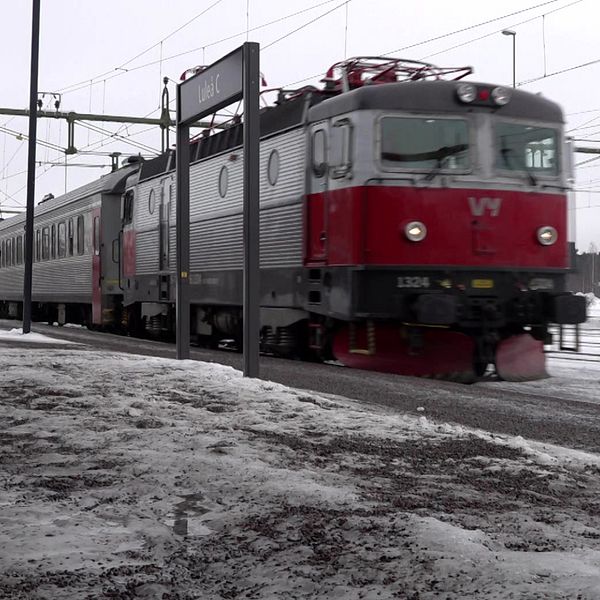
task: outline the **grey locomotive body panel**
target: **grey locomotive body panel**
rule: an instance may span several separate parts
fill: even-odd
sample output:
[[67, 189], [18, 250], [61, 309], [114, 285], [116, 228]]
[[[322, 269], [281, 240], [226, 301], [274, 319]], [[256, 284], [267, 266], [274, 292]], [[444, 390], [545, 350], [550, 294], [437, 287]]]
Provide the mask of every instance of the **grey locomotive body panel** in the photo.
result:
[[[200, 303], [221, 298], [224, 303], [241, 302], [241, 288], [238, 284], [239, 273], [226, 275], [226, 271], [241, 272], [244, 252], [242, 220], [243, 200], [243, 148], [239, 146], [193, 163], [190, 168], [190, 275], [192, 302]], [[261, 140], [260, 161], [260, 262], [262, 270], [283, 269], [301, 269], [303, 260], [303, 201], [305, 178], [306, 130], [302, 127], [297, 127]], [[176, 213], [175, 209], [176, 189], [174, 174], [167, 172], [137, 183], [134, 210], [134, 228], [136, 232], [135, 262], [137, 283], [126, 294], [129, 300], [154, 301], [159, 300], [158, 275], [167, 273], [174, 276], [176, 259]], [[160, 269], [160, 215], [168, 215], [169, 236], [167, 269]], [[213, 293], [204, 285], [198, 285], [204, 275], [204, 283], [223, 278], [221, 292]], [[236, 294], [224, 290], [233, 287], [237, 288]], [[161, 204], [168, 206], [161, 214]], [[169, 298], [160, 299], [174, 301], [172, 293]]]

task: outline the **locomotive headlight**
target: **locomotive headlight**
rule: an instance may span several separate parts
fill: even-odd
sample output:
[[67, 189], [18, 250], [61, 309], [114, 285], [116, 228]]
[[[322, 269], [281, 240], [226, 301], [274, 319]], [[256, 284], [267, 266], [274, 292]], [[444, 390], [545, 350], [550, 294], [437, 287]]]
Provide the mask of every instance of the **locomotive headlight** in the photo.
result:
[[557, 240], [558, 236], [557, 232], [555, 228], [551, 226], [541, 226], [537, 231], [537, 238], [540, 244], [546, 246], [553, 245]]
[[417, 221], [413, 221], [405, 224], [404, 231], [406, 236], [408, 240], [415, 242], [421, 241], [425, 238], [427, 234], [427, 229], [423, 222]]
[[497, 87], [492, 90], [491, 95], [494, 103], [500, 106], [506, 105], [510, 101], [511, 97], [511, 92], [509, 88], [503, 87]]
[[475, 85], [468, 83], [462, 83], [458, 85], [456, 90], [458, 98], [465, 103], [470, 103], [474, 101], [477, 95], [477, 89]]

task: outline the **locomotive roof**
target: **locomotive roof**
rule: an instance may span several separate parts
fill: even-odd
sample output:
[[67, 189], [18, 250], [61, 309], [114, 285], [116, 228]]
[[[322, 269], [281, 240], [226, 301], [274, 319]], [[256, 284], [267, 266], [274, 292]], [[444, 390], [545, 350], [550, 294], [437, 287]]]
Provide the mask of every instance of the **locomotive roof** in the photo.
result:
[[[331, 94], [314, 89], [307, 88], [300, 91], [290, 99], [285, 100], [276, 105], [263, 108], [260, 113], [260, 135], [262, 140], [275, 133], [299, 126], [306, 121], [308, 107], [320, 102]], [[190, 164], [218, 153], [243, 145], [243, 123], [236, 123], [212, 135], [198, 138], [190, 144]], [[175, 151], [171, 150], [158, 157], [142, 163], [139, 181], [144, 181], [164, 172], [173, 170], [175, 166]], [[128, 184], [133, 185], [138, 179], [133, 179]]]
[[[328, 99], [311, 108], [309, 112], [309, 120], [313, 122], [358, 110], [398, 110], [422, 112], [454, 113], [461, 112], [495, 112], [507, 117], [528, 118], [543, 121], [563, 123], [563, 114], [559, 105], [541, 96], [520, 90], [511, 88], [512, 95], [510, 101], [505, 106], [478, 106], [466, 104], [459, 101], [456, 95], [456, 87], [463, 82], [439, 80], [435, 81], [411, 81], [364, 86]], [[492, 84], [469, 82], [479, 86], [485, 86], [491, 89], [499, 86]]]

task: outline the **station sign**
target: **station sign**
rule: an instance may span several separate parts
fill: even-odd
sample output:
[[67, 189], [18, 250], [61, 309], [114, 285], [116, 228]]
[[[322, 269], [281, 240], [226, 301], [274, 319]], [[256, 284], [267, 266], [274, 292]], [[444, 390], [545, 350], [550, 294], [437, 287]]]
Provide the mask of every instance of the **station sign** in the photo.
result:
[[241, 99], [243, 94], [243, 47], [240, 47], [179, 85], [179, 109], [178, 120], [180, 124], [185, 125], [217, 111], [231, 103]]
[[259, 217], [259, 147], [260, 133], [259, 110], [259, 45], [254, 42], [246, 42], [240, 47], [179, 85], [177, 92], [176, 200], [176, 252], [177, 256], [176, 331], [177, 359], [188, 359], [190, 355], [190, 149], [189, 129], [199, 120], [238, 100], [243, 99], [243, 238], [244, 242], [243, 275], [243, 370], [244, 376], [259, 377], [260, 295], [259, 240], [260, 236]]

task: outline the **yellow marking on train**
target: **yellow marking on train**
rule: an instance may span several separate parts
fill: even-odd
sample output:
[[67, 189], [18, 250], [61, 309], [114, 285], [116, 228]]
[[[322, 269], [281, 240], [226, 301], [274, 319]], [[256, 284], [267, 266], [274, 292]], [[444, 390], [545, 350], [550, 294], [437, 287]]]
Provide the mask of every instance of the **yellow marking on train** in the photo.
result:
[[471, 284], [472, 288], [479, 289], [492, 289], [494, 286], [494, 281], [491, 279], [475, 279], [470, 282], [472, 283]]

